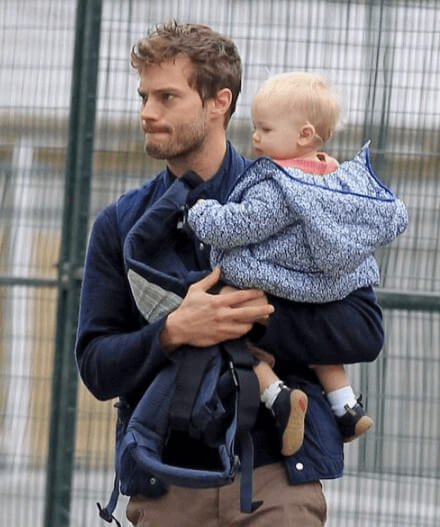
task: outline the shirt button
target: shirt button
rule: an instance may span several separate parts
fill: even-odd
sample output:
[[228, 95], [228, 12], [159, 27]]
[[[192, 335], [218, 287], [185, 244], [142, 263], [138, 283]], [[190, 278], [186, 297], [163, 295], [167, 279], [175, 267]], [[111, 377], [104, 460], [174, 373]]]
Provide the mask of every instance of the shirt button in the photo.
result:
[[150, 485], [154, 486], [155, 485], [157, 481], [155, 477], [151, 477], [149, 480]]
[[202, 252], [204, 249], [204, 244], [201, 242], [200, 241], [199, 248]]
[[304, 467], [305, 466], [301, 463], [299, 461], [296, 465], [296, 469], [299, 471], [302, 471]]

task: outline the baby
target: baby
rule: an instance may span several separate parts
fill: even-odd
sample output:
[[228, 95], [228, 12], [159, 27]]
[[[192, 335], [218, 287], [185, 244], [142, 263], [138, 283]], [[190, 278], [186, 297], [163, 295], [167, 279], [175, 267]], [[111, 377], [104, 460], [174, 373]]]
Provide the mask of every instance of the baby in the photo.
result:
[[[376, 178], [370, 166], [367, 144], [354, 160], [341, 164], [320, 150], [331, 137], [338, 122], [340, 107], [338, 99], [321, 76], [309, 73], [296, 72], [277, 75], [268, 79], [259, 89], [252, 103], [253, 134], [252, 143], [257, 154], [267, 156], [258, 159], [240, 176], [225, 205], [213, 200], [199, 200], [188, 212], [188, 223], [201, 241], [211, 245], [211, 264], [221, 266], [223, 281], [237, 287], [259, 287], [268, 293], [297, 302], [324, 303], [342, 299], [355, 289], [378, 284], [379, 272], [373, 253], [376, 248], [389, 243], [407, 227], [407, 212], [402, 202]], [[261, 400], [272, 413], [281, 436], [281, 453], [291, 455], [301, 447], [308, 400], [304, 391], [285, 386], [272, 369], [273, 363], [251, 346], [251, 350], [261, 359], [254, 369], [259, 381]], [[365, 414], [360, 398], [356, 397], [342, 364], [312, 366], [327, 396], [345, 443], [360, 436], [373, 425], [373, 420]]]

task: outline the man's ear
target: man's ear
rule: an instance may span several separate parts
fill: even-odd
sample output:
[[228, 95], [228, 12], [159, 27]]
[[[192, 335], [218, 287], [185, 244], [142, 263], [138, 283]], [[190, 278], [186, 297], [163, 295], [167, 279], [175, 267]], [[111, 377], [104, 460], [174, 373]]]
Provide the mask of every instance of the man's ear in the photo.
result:
[[228, 88], [223, 88], [218, 91], [216, 95], [211, 101], [212, 102], [211, 107], [211, 114], [215, 117], [220, 117], [224, 118], [228, 111], [231, 105], [232, 99], [232, 91]]
[[309, 123], [303, 125], [300, 130], [298, 136], [298, 144], [302, 146], [309, 146], [315, 143], [316, 135], [316, 131], [313, 125]]

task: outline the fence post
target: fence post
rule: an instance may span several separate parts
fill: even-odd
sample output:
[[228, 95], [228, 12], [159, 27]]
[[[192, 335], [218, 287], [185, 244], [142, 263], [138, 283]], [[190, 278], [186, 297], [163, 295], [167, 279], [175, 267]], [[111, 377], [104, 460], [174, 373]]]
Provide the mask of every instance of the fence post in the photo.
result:
[[66, 163], [63, 220], [58, 279], [58, 297], [53, 377], [52, 382], [50, 425], [46, 479], [44, 519], [44, 527], [68, 527], [70, 520], [70, 511], [74, 458], [77, 393], [78, 382], [73, 350], [76, 330], [82, 267], [85, 253], [87, 240], [92, 166], [101, 19], [102, 13], [102, 0], [78, 0], [77, 5], [69, 126], [69, 136]]

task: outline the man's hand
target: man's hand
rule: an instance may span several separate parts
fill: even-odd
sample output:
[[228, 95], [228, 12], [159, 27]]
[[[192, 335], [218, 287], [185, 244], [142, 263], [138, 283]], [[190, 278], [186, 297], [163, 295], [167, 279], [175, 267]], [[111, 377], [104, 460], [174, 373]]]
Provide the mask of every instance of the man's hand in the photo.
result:
[[[262, 291], [263, 295], [251, 299], [241, 303], [240, 306], [241, 307], [257, 306], [268, 305], [268, 300], [266, 294]], [[225, 294], [230, 293], [236, 291], [240, 291], [240, 289], [229, 285], [224, 285], [221, 289], [219, 294]], [[265, 316], [261, 318], [254, 321], [255, 322], [263, 325], [267, 325], [267, 320], [268, 322], [269, 315], [265, 315]]]
[[258, 289], [239, 290], [234, 288], [224, 290], [218, 295], [208, 293], [209, 289], [217, 283], [220, 277], [220, 268], [217, 267], [206, 277], [190, 286], [187, 293], [179, 307], [168, 316], [160, 338], [162, 348], [166, 352], [171, 352], [180, 346], [186, 344], [201, 347], [211, 346], [223, 341], [240, 337], [250, 331], [254, 322], [265, 320], [274, 310], [273, 306], [269, 304], [264, 293]]

